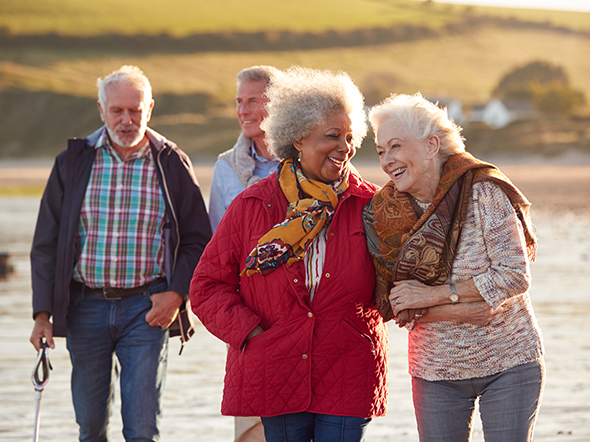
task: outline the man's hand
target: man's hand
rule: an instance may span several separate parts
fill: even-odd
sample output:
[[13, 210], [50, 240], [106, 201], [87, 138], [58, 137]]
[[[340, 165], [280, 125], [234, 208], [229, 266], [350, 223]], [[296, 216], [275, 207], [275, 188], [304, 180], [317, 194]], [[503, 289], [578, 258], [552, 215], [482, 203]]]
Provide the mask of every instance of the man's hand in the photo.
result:
[[174, 291], [166, 291], [168, 292], [156, 293], [150, 296], [153, 304], [151, 310], [146, 315], [145, 319], [151, 327], [158, 327], [165, 329], [169, 327], [177, 317], [181, 304], [182, 306], [183, 299], [181, 295]]
[[51, 349], [55, 348], [53, 336], [53, 328], [52, 324], [49, 320], [49, 312], [39, 312], [35, 317], [35, 323], [30, 339], [30, 341], [37, 351], [39, 351], [40, 345], [40, 341], [42, 338], [46, 338], [47, 343]]

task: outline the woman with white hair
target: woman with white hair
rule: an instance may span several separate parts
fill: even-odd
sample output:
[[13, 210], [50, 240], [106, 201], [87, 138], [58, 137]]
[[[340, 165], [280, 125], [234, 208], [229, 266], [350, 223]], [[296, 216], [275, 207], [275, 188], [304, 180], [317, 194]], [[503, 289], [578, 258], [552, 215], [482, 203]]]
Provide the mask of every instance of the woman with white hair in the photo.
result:
[[387, 331], [372, 299], [375, 282], [374, 269], [367, 247], [361, 212], [377, 188], [360, 177], [350, 162], [367, 131], [362, 94], [347, 75], [296, 67], [273, 79], [268, 90], [268, 115], [262, 126], [274, 154], [282, 160], [276, 173], [245, 190], [230, 205], [195, 271], [191, 287], [192, 309], [208, 330], [229, 345], [221, 414], [239, 416], [261, 416], [267, 441], [362, 441], [370, 418], [385, 415], [387, 380]]
[[409, 328], [409, 371], [412, 377], [414, 406], [421, 441], [458, 442], [469, 440], [475, 402], [478, 398], [485, 440], [501, 442], [531, 441], [543, 389], [544, 371], [542, 340], [529, 297], [530, 277], [529, 260], [534, 258], [536, 242], [528, 213], [530, 203], [495, 166], [478, 160], [466, 153], [460, 128], [448, 118], [445, 111], [417, 94], [392, 96], [371, 110], [369, 117], [374, 130], [382, 168], [391, 179], [366, 207], [364, 217], [370, 251], [373, 256], [377, 278], [375, 301], [385, 320], [395, 318], [396, 322]]

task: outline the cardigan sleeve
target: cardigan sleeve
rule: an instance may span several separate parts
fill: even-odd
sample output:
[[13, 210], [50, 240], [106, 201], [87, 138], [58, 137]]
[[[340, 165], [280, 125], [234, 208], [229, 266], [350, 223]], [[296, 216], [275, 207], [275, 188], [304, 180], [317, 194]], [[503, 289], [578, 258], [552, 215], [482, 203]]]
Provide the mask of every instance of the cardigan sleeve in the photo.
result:
[[473, 201], [474, 217], [479, 226], [482, 241], [478, 244], [473, 244], [473, 247], [479, 247], [482, 253], [486, 253], [490, 261], [490, 266], [484, 273], [474, 276], [474, 282], [484, 300], [494, 309], [502, 305], [507, 299], [527, 292], [530, 287], [531, 281], [529, 262], [527, 257], [526, 244], [522, 226], [508, 198], [498, 185], [490, 182], [484, 182], [473, 186]]

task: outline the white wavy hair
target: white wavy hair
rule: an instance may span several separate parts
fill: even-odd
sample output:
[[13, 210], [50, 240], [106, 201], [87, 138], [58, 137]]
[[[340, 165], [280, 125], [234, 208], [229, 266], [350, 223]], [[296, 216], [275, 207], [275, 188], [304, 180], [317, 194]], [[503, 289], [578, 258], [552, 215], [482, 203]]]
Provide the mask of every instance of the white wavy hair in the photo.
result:
[[439, 136], [440, 141], [439, 155], [443, 160], [456, 153], [465, 151], [464, 139], [461, 134], [462, 128], [451, 120], [448, 116], [446, 109], [441, 109], [435, 104], [425, 99], [419, 92], [413, 95], [394, 94], [372, 108], [369, 114], [369, 119], [375, 135], [381, 125], [390, 123], [407, 135], [422, 141], [433, 135]]
[[106, 88], [109, 84], [116, 83], [128, 83], [133, 85], [143, 92], [143, 101], [148, 107], [152, 101], [152, 90], [151, 85], [148, 79], [141, 69], [135, 66], [128, 65], [124, 65], [117, 70], [112, 72], [105, 77], [97, 79], [98, 95], [98, 100], [102, 107], [106, 109]]
[[266, 106], [268, 115], [260, 125], [266, 136], [266, 142], [278, 159], [295, 158], [298, 153], [293, 144], [295, 140], [300, 140], [310, 134], [315, 127], [326, 122], [328, 117], [335, 112], [343, 112], [350, 116], [354, 147], [359, 148], [367, 132], [366, 115], [364, 109], [364, 98], [360, 91], [347, 74], [343, 72], [334, 73], [327, 70], [317, 70], [296, 66], [287, 70], [281, 75], [272, 78], [269, 86], [266, 91], [269, 101]]

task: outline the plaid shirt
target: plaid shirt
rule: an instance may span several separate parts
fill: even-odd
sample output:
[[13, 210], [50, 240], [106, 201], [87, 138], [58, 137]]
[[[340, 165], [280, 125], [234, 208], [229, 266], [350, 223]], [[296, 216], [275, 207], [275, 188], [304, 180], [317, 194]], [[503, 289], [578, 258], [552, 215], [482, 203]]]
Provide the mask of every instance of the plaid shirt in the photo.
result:
[[165, 205], [148, 141], [124, 162], [110, 144], [105, 130], [96, 145], [96, 155], [81, 211], [77, 237], [81, 253], [74, 270], [74, 279], [91, 287], [106, 287], [131, 288], [140, 286], [158, 277], [163, 276], [163, 256], [164, 250], [162, 237]]

